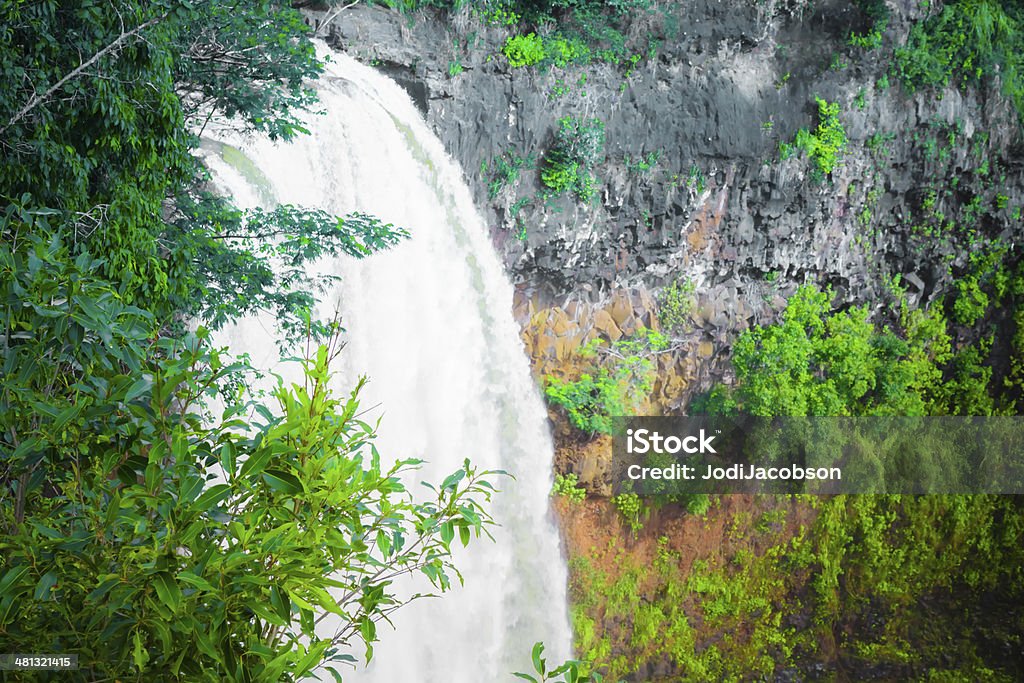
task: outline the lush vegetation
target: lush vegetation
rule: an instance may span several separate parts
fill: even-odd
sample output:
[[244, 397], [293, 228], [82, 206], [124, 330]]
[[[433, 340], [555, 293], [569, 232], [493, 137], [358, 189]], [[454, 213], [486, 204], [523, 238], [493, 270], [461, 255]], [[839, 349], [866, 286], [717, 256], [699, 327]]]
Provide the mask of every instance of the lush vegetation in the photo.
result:
[[[721, 531], [702, 530], [710, 541], [698, 549], [686, 547], [679, 539], [662, 536], [654, 549], [638, 550], [615, 538], [573, 559], [571, 564], [572, 618], [580, 656], [612, 680], [657, 670], [663, 680], [745, 680], [752, 676], [773, 678], [787, 671], [830, 671], [823, 663], [837, 660], [850, 671], [881, 670], [894, 679], [1013, 681], [1020, 677], [1019, 661], [1000, 653], [1000, 639], [1012, 640], [1024, 586], [1019, 572], [1024, 516], [1012, 497], [909, 497], [861, 496], [823, 499], [760, 498], [750, 508], [734, 510]], [[999, 595], [989, 612], [976, 610], [977, 601], [986, 595]], [[983, 629], [990, 637], [978, 638], [976, 629]]]
[[[338, 322], [311, 319], [317, 291], [328, 282], [308, 276], [309, 262], [326, 254], [366, 255], [398, 242], [405, 233], [364, 214], [341, 218], [298, 206], [243, 213], [207, 190], [208, 176], [195, 155], [198, 131], [214, 116], [282, 140], [304, 133], [296, 111], [316, 100], [307, 82], [322, 71], [302, 16], [287, 3], [168, 2], [2, 3], [0, 127], [2, 134], [0, 254], [2, 386], [0, 390], [0, 639], [11, 652], [78, 652], [80, 680], [282, 681], [302, 678], [324, 663], [343, 665], [371, 657], [377, 624], [410, 600], [390, 583], [400, 573], [420, 573], [441, 593], [452, 583], [451, 547], [487, 532], [491, 475], [465, 464], [422, 499], [405, 490], [399, 479], [416, 461], [384, 466], [374, 446], [375, 427], [359, 418], [359, 384], [344, 398], [326, 388], [338, 347]], [[307, 340], [303, 382], [258, 396], [249, 389], [254, 371], [211, 346], [207, 330], [258, 309], [273, 311], [293, 341]], [[187, 333], [184, 319], [201, 325]]]
[[997, 79], [1004, 93], [1013, 103], [1020, 115], [1024, 117], [1024, 75], [1022, 71], [1024, 55], [1024, 8], [1010, 0], [960, 0], [945, 4], [929, 18], [913, 26], [905, 45], [897, 49], [895, 55], [896, 71], [909, 90], [926, 87], [965, 86]]
[[570, 473], [565, 475], [556, 474], [552, 491], [553, 495], [562, 496], [574, 503], [579, 503], [584, 501], [586, 497], [586, 489], [579, 485], [578, 478], [575, 473]]

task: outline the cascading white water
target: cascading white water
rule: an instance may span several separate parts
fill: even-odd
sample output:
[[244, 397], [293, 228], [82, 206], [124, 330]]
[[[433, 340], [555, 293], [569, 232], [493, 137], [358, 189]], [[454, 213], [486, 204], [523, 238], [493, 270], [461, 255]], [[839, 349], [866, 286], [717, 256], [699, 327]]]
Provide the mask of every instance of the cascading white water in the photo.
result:
[[[405, 93], [389, 79], [343, 55], [334, 55], [319, 88], [324, 114], [307, 118], [311, 133], [285, 146], [261, 139], [233, 140], [260, 173], [256, 174], [215, 154], [209, 158], [216, 180], [242, 207], [275, 202], [317, 207], [339, 215], [359, 210], [408, 229], [413, 236], [395, 248], [360, 261], [345, 258], [322, 266], [342, 275], [343, 283], [334, 300], [325, 302], [325, 313], [340, 305], [347, 336], [338, 389], [346, 390], [361, 373], [370, 377], [362, 405], [381, 404], [384, 416], [377, 448], [388, 458], [419, 457], [429, 462], [418, 474], [425, 481], [439, 482], [467, 457], [484, 469], [505, 469], [517, 478], [503, 481], [490, 511], [501, 526], [494, 531], [496, 542], [478, 541], [456, 557], [466, 583], [440, 598], [416, 601], [395, 615], [395, 632], [383, 626], [373, 662], [345, 679], [380, 682], [508, 680], [512, 671], [530, 671], [529, 654], [534, 641], [544, 640], [551, 662], [570, 656], [565, 567], [549, 506], [552, 445], [541, 400], [533, 383], [510, 309], [513, 295], [458, 166], [450, 160]], [[255, 365], [270, 368], [278, 356], [272, 319], [244, 320], [226, 333], [233, 352], [249, 352]], [[411, 490], [426, 490], [410, 481]]]

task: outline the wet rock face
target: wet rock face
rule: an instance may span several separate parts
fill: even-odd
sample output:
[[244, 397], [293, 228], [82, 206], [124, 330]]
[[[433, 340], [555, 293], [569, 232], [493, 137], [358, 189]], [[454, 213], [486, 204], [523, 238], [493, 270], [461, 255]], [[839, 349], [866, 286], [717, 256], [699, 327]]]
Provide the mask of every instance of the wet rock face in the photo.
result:
[[[949, 205], [981, 196], [984, 207], [994, 206], [997, 193], [1010, 208], [1024, 203], [1020, 129], [1007, 103], [995, 91], [906, 94], [893, 79], [887, 86], [888, 50], [865, 51], [846, 46], [849, 31], [864, 29], [864, 18], [850, 1], [832, 0], [809, 7], [796, 0], [764, 3], [686, 0], [663, 12], [638, 17], [629, 31], [662, 39], [655, 57], [642, 59], [627, 79], [623, 68], [597, 62], [583, 69], [511, 69], [499, 51], [507, 33], [464, 14], [453, 18], [422, 12], [411, 18], [377, 8], [355, 7], [342, 13], [326, 31], [333, 45], [383, 69], [405, 87], [464, 170], [491, 224], [494, 242], [514, 279], [542, 305], [560, 304], [571, 294], [584, 301], [607, 301], [616, 287], [659, 287], [681, 276], [698, 285], [706, 340], [718, 343], [753, 322], [770, 318], [796, 283], [812, 281], [833, 286], [841, 302], [877, 299], [897, 274], [913, 303], [929, 299], [945, 288], [967, 257], [951, 244], [925, 244], [913, 234], [926, 193], [958, 178]], [[566, 196], [545, 200], [539, 170], [562, 116], [599, 117], [606, 125], [605, 160], [596, 168], [601, 194], [587, 205]], [[838, 104], [849, 142], [842, 161], [828, 179], [811, 180], [812, 163], [800, 152], [781, 160], [779, 143], [791, 143], [797, 130], [817, 126], [816, 96]], [[990, 209], [980, 222], [986, 235], [1021, 236], [1021, 221]], [[506, 153], [534, 160], [511, 183], [494, 183], [494, 161]], [[904, 36], [919, 11], [915, 2], [892, 5], [888, 36]], [[999, 169], [999, 183], [977, 174], [979, 148]], [[926, 149], [955, 128], [957, 141], [933, 156]], [[645, 170], [637, 161], [656, 158]]]

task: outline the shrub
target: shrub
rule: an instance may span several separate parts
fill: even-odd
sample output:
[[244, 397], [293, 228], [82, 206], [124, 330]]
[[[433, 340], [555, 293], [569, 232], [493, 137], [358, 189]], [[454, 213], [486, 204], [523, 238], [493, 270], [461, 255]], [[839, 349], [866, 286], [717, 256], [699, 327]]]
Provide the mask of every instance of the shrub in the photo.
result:
[[508, 38], [502, 50], [512, 67], [519, 68], [533, 65], [543, 60], [546, 56], [542, 39], [532, 32], [528, 34], [512, 36]]
[[845, 149], [847, 140], [845, 130], [839, 118], [839, 103], [830, 103], [821, 98], [815, 98], [818, 105], [818, 126], [813, 134], [806, 129], [801, 129], [797, 132], [794, 144], [810, 156], [814, 164], [816, 173], [823, 177], [832, 173], [838, 163], [840, 155]]
[[587, 201], [595, 194], [597, 182], [590, 169], [603, 158], [605, 139], [604, 122], [595, 118], [584, 121], [568, 115], [560, 120], [554, 143], [546, 156], [546, 163], [541, 173], [542, 182], [557, 195], [571, 191], [579, 201]]
[[549, 377], [545, 393], [550, 402], [565, 409], [571, 423], [580, 430], [592, 434], [597, 433], [612, 434], [611, 417], [625, 413], [619, 386], [609, 375], [608, 370], [603, 367], [596, 377], [589, 374], [582, 374], [579, 380], [571, 382]]
[[634, 493], [623, 493], [613, 497], [612, 501], [616, 508], [623, 517], [635, 535], [643, 526], [640, 516], [642, 505], [639, 496]]
[[[649, 356], [667, 348], [669, 343], [663, 334], [641, 328], [635, 337], [621, 339], [612, 344], [610, 351], [613, 362], [598, 368], [596, 374], [583, 373], [577, 381], [567, 381], [548, 376], [545, 392], [549, 402], [565, 409], [572, 425], [589, 434], [612, 434], [612, 417], [628, 415], [634, 411], [651, 390], [654, 368]], [[584, 347], [581, 355], [590, 351], [590, 347]]]
[[565, 475], [556, 474], [553, 489], [553, 494], [565, 497], [574, 503], [580, 503], [584, 501], [586, 497], [586, 489], [578, 485], [578, 476], [574, 473], [570, 473]]
[[584, 63], [588, 61], [591, 55], [591, 50], [587, 45], [577, 38], [568, 38], [560, 35], [556, 35], [544, 44], [544, 51], [555, 65], [563, 68], [572, 63]]
[[659, 308], [659, 320], [663, 328], [668, 331], [675, 330], [683, 327], [694, 308], [695, 301], [694, 296], [695, 286], [693, 282], [688, 279], [682, 280], [677, 279], [663, 290], [658, 300]]

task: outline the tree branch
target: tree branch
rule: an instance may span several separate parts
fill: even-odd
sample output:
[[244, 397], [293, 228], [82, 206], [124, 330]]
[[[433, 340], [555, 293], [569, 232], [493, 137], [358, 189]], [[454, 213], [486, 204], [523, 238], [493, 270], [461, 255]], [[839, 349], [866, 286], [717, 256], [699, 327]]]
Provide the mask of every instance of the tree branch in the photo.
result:
[[354, 0], [354, 1], [337, 9], [324, 20], [313, 33], [313, 37], [318, 36], [325, 26], [329, 26], [340, 13], [358, 4], [361, 0]]
[[48, 99], [57, 91], [107, 54], [121, 47], [128, 39], [167, 17], [166, 13], [146, 22], [129, 31], [123, 33], [115, 40], [66, 75], [42, 94], [35, 93], [24, 106], [1, 128], [0, 132], [5, 131], [23, 118], [33, 109]]

